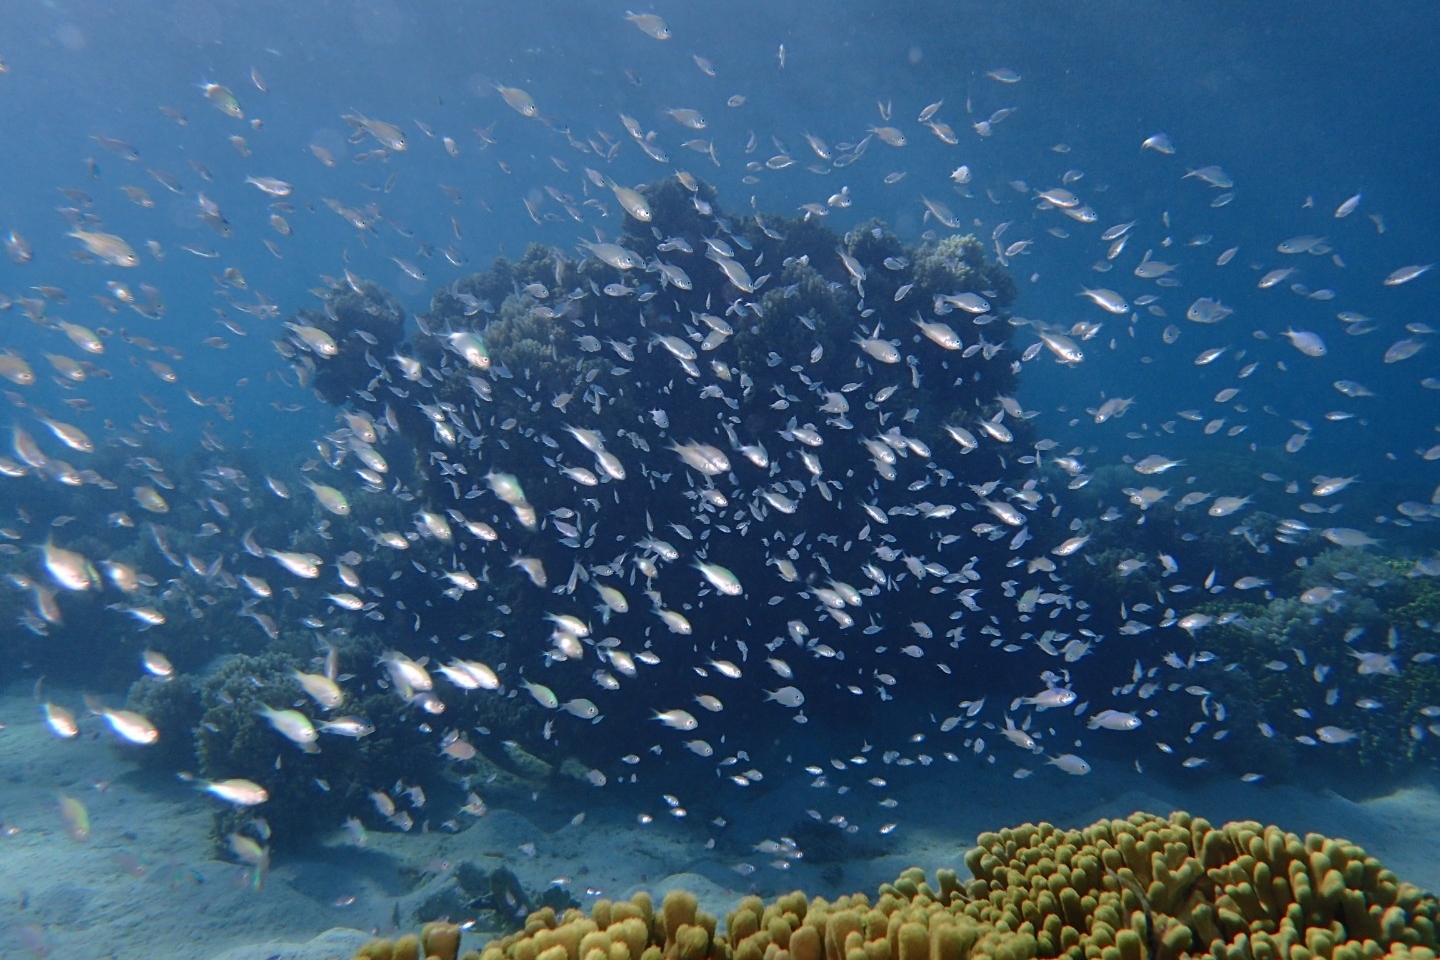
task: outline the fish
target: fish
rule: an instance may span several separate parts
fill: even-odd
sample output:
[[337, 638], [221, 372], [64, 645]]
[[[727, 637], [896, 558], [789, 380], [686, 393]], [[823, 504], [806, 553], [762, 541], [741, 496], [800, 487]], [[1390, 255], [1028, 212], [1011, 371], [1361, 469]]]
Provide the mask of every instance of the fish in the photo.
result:
[[354, 739], [359, 739], [374, 733], [376, 729], [369, 723], [354, 717], [342, 717], [332, 720], [324, 720], [315, 725], [318, 732], [344, 736]]
[[268, 801], [269, 793], [264, 787], [252, 781], [241, 778], [218, 780], [197, 779], [182, 774], [181, 779], [193, 782], [195, 787], [237, 807], [248, 807], [257, 806]]
[[1153, 150], [1159, 153], [1169, 155], [1174, 154], [1176, 149], [1173, 144], [1169, 136], [1163, 133], [1159, 133], [1151, 136], [1142, 141], [1142, 148]]
[[1141, 719], [1132, 713], [1106, 709], [1090, 717], [1087, 726], [1091, 729], [1103, 729], [1115, 731], [1131, 731], [1139, 728], [1142, 724]]
[[351, 510], [348, 498], [342, 491], [334, 487], [315, 483], [306, 478], [305, 483], [311, 490], [320, 506], [328, 512], [334, 515], [343, 517], [349, 515]]
[[793, 686], [783, 686], [773, 691], [768, 690], [764, 691], [766, 701], [772, 701], [788, 708], [794, 709], [803, 705], [805, 701], [803, 693], [797, 688]]
[[1193, 322], [1205, 324], [1217, 323], [1229, 317], [1234, 311], [1213, 298], [1201, 297], [1192, 303], [1186, 312], [1186, 318]]
[[293, 192], [293, 185], [286, 181], [270, 177], [259, 177], [247, 176], [244, 182], [253, 186], [265, 194], [275, 197], [287, 197]]
[[[142, 652], [142, 664], [146, 671], [153, 676], [162, 679], [168, 679], [174, 676], [174, 666], [165, 655], [158, 651], [148, 650]], [[163, 615], [152, 619], [154, 625], [165, 622]]]
[[[584, 760], [570, 772], [582, 788], [634, 794], [640, 822], [696, 816], [701, 771], [732, 839], [751, 845], [753, 819], [723, 795], [803, 775], [813, 822], [849, 834], [895, 831], [902, 790], [947, 764], [999, 763], [1014, 747], [1080, 776], [1100, 739], [1117, 759], [1209, 777], [1248, 736], [1277, 749], [1339, 747], [1382, 717], [1414, 752], [1430, 749], [1440, 712], [1353, 686], [1425, 670], [1424, 624], [1378, 627], [1371, 606], [1440, 573], [1425, 544], [1437, 496], [1416, 469], [1440, 459], [1428, 412], [1431, 321], [1388, 302], [1433, 268], [1359, 239], [1385, 229], [1379, 198], [1286, 170], [1312, 201], [1252, 229], [1256, 198], [1204, 158], [1217, 144], [1150, 135], [1126, 162], [1155, 168], [1137, 179], [1104, 152], [1062, 142], [1043, 104], [1054, 78], [981, 65], [971, 97], [935, 91], [848, 125], [793, 109], [817, 89], [817, 53], [794, 38], [778, 49], [779, 76], [704, 45], [706, 20], [685, 17], [698, 49], [669, 59], [670, 27], [655, 13], [611, 10], [560, 69], [515, 32], [513, 77], [540, 95], [472, 76], [473, 103], [405, 95], [408, 73], [393, 70], [392, 122], [307, 104], [293, 55], [273, 50], [276, 95], [245, 106], [220, 83], [200, 88], [221, 116], [161, 112], [185, 129], [182, 177], [119, 108], [72, 140], [97, 153], [59, 199], [68, 239], [33, 246], [5, 224], [14, 279], [0, 305], [19, 325], [0, 355], [13, 417], [0, 468], [13, 493], [0, 544], [27, 664], [80, 656], [85, 631], [116, 643], [117, 684], [137, 680], [132, 707], [181, 694], [205, 660], [247, 652], [280, 658], [273, 670], [196, 694], [257, 731], [263, 766], [215, 766], [185, 804], [223, 803], [230, 853], [262, 875], [270, 840], [254, 814], [305, 790], [317, 820], [340, 827], [339, 800], [371, 795], [373, 826], [428, 835], [489, 812], [475, 764], [505, 741]], [[466, 785], [450, 799], [398, 783], [369, 783], [343, 756], [375, 752], [401, 735], [414, 762]], [[1244, 660], [1244, 640], [1285, 609], [1309, 624], [1365, 622], [1369, 633]], [[1264, 727], [1232, 723], [1246, 665], [1272, 679]], [[93, 711], [126, 744], [156, 742], [156, 723], [96, 704]], [[36, 695], [48, 736], [69, 740], [97, 722]], [[596, 114], [575, 91], [623, 77], [629, 114]], [[828, 96], [854, 97], [868, 53], [830, 70]], [[16, 195], [49, 196], [45, 144], [34, 167], [16, 171]], [[780, 718], [826, 731], [833, 758], [805, 752]], [[804, 845], [781, 838], [761, 848], [773, 869], [795, 869]], [[312, 264], [331, 263], [306, 302], [285, 294]], [[468, 266], [502, 241], [514, 254], [485, 273]], [[1231, 150], [1225, 163], [1260, 184], [1264, 166]], [[274, 149], [293, 130], [308, 130], [300, 155]], [[124, 182], [145, 163], [163, 193]], [[785, 791], [768, 791], [768, 812], [789, 817]], [[271, 731], [327, 761], [294, 756]], [[1172, 746], [1122, 734], [1155, 728]], [[704, 182], [682, 159], [709, 158]]]
[[300, 342], [308, 350], [322, 357], [332, 357], [338, 355], [339, 347], [329, 333], [315, 326], [304, 324], [287, 323], [287, 327], [293, 331]]
[[1082, 758], [1074, 754], [1066, 753], [1047, 759], [1047, 764], [1055, 766], [1067, 774], [1082, 776], [1091, 773], [1091, 765]]
[[405, 151], [408, 147], [408, 143], [401, 129], [393, 123], [368, 117], [358, 113], [345, 114], [342, 118], [354, 126], [357, 131], [362, 131], [372, 137], [388, 150], [399, 152]]
[[296, 670], [290, 673], [304, 691], [320, 706], [326, 710], [332, 710], [342, 705], [344, 699], [344, 695], [338, 684], [330, 677], [320, 674], [311, 674]]
[[1072, 704], [1077, 700], [1077, 695], [1073, 690], [1065, 688], [1051, 688], [1033, 696], [1019, 698], [1017, 704], [1029, 705], [1041, 710], [1061, 708]]
[[253, 868], [249, 887], [254, 891], [260, 891], [268, 874], [270, 859], [270, 849], [251, 837], [238, 832], [227, 835], [227, 844], [232, 854], [242, 863]]
[[309, 718], [301, 712], [291, 709], [274, 709], [263, 703], [256, 705], [255, 712], [266, 720], [274, 730], [293, 743], [306, 753], [319, 753], [319, 748], [316, 744], [318, 733]]
[[638, 14], [627, 10], [624, 15], [624, 19], [632, 23], [644, 34], [656, 40], [667, 40], [671, 38], [672, 34], [664, 19], [655, 14]]
[[55, 735], [63, 739], [70, 739], [78, 736], [79, 728], [72, 713], [65, 708], [45, 700], [42, 704], [42, 709], [47, 725]]
[[720, 593], [727, 596], [740, 596], [743, 592], [743, 588], [738, 579], [730, 570], [717, 564], [706, 563], [697, 560], [694, 566], [702, 575], [706, 581]]
[[604, 263], [621, 270], [632, 270], [641, 265], [641, 261], [636, 255], [617, 244], [609, 243], [584, 243], [583, 246]]
[[682, 731], [691, 731], [697, 729], [699, 725], [695, 717], [687, 711], [677, 708], [663, 711], [653, 711], [653, 719], [670, 728]]
[[614, 194], [622, 209], [630, 216], [643, 223], [649, 223], [653, 217], [649, 204], [638, 191], [621, 185], [610, 180], [608, 185]]
[[508, 106], [524, 117], [533, 118], [539, 115], [538, 109], [531, 95], [523, 89], [505, 86], [497, 83], [493, 86]]
[[75, 229], [66, 234], [80, 241], [92, 255], [107, 264], [128, 268], [139, 267], [140, 261], [134, 249], [123, 239], [116, 235], [104, 232]]
[[12, 229], [3, 237], [3, 244], [7, 254], [13, 262], [20, 266], [33, 261], [33, 248], [23, 236]]
[[92, 714], [103, 717], [114, 732], [122, 739], [130, 743], [141, 745], [152, 745], [158, 742], [160, 736], [157, 727], [145, 716], [135, 711], [107, 708], [94, 697], [86, 696], [87, 707]]
[[1325, 355], [1326, 349], [1323, 339], [1316, 333], [1309, 331], [1298, 331], [1287, 328], [1282, 333], [1298, 351], [1309, 357], [1321, 357]]
[[14, 384], [22, 386], [32, 385], [35, 381], [34, 371], [23, 357], [10, 351], [0, 352], [0, 376]]
[[1403, 266], [1395, 269], [1388, 274], [1382, 282], [1387, 286], [1399, 286], [1410, 282], [1429, 272], [1435, 265], [1434, 263]]
[[560, 705], [559, 700], [553, 690], [546, 686], [523, 680], [522, 684], [540, 706], [546, 709], [557, 709]]
[[707, 125], [705, 120], [699, 111], [689, 108], [670, 108], [664, 112], [682, 126], [695, 130], [704, 130]]
[[1079, 346], [1069, 337], [1063, 334], [1039, 330], [1038, 335], [1043, 343], [1060, 362], [1068, 364], [1076, 364], [1084, 360], [1084, 355]]
[[313, 579], [319, 576], [323, 559], [318, 555], [293, 551], [281, 551], [265, 548], [264, 555], [275, 560], [288, 571], [298, 577], [306, 579]]
[[199, 85], [205, 98], [216, 110], [233, 119], [244, 119], [244, 114], [235, 95], [228, 87], [215, 82], [205, 82]]
[[949, 207], [942, 203], [934, 201], [922, 196], [922, 202], [926, 209], [926, 216], [931, 217], [949, 229], [959, 229], [960, 223]]
[[51, 538], [41, 545], [42, 560], [47, 571], [59, 586], [72, 591], [85, 591], [99, 587], [101, 583], [99, 575], [88, 559], [79, 553], [56, 545]]
[[66, 834], [73, 842], [82, 842], [88, 839], [91, 833], [91, 823], [88, 810], [80, 800], [61, 793], [58, 797], [59, 808]]
[[1189, 170], [1184, 174], [1185, 178], [1196, 178], [1212, 187], [1223, 189], [1229, 189], [1234, 186], [1234, 182], [1224, 170], [1218, 166], [1212, 165]]
[[584, 698], [577, 698], [558, 705], [560, 709], [580, 719], [592, 720], [599, 718], [599, 709], [591, 700]]

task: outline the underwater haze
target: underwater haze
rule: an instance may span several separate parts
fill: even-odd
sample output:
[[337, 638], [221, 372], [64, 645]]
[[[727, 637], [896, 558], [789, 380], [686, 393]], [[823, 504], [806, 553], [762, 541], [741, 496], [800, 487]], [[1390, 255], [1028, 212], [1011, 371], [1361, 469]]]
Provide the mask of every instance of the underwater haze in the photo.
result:
[[[540, 904], [579, 904], [681, 882], [708, 895], [864, 889], [917, 861], [955, 863], [984, 829], [1165, 807], [1361, 836], [1431, 888], [1440, 735], [1440, 400], [1433, 49], [1440, 13], [1431, 3], [839, 2], [826, 3], [94, 2], [8, 0], [0, 36], [0, 388], [0, 671], [0, 954], [247, 958], [247, 944], [451, 918], [476, 946]], [[344, 933], [302, 955], [350, 955]]]

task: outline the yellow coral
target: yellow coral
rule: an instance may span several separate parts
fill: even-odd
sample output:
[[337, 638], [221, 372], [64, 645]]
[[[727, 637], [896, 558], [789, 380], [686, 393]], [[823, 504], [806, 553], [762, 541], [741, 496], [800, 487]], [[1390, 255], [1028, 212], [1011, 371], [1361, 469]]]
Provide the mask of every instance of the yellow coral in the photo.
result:
[[[829, 901], [796, 891], [768, 903], [746, 896], [726, 918], [726, 935], [717, 934], [717, 919], [699, 909], [693, 893], [668, 893], [658, 912], [644, 892], [627, 901], [596, 901], [589, 916], [573, 909], [558, 917], [549, 907], [529, 915], [524, 930], [465, 955], [483, 960], [1056, 960], [1380, 960], [1436, 960], [1438, 900], [1401, 881], [1356, 845], [1312, 834], [1302, 838], [1275, 828], [1242, 821], [1217, 828], [1181, 812], [1166, 818], [1140, 814], [1068, 831], [1041, 822], [984, 834], [965, 860], [974, 879], [965, 883], [952, 871], [940, 870], [933, 886], [918, 868], [881, 887], [873, 903], [862, 893]], [[357, 958], [402, 956], [399, 941], [391, 953], [369, 944]]]
[[1205, 820], [1178, 813], [1166, 819], [1139, 813], [1125, 820], [1102, 821], [1082, 830], [1064, 831], [1043, 823], [983, 835], [965, 860], [975, 879], [964, 888], [971, 907], [984, 903], [976, 919], [1035, 935], [1039, 957], [1096, 958], [1100, 960], [1163, 960], [1207, 953], [1218, 960], [1357, 960], [1389, 954], [1433, 959], [1436, 945], [1435, 918], [1440, 911], [1435, 899], [1402, 882], [1356, 845], [1312, 834], [1304, 838], [1252, 822], [1234, 822], [1216, 830]]

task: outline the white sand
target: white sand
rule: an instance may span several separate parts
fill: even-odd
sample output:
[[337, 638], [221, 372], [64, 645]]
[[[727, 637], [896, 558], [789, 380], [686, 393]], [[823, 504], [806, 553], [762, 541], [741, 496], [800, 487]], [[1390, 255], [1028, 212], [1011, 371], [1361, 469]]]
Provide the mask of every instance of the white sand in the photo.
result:
[[[55, 957], [112, 957], [118, 960], [244, 960], [344, 958], [374, 930], [389, 931], [397, 908], [408, 930], [412, 908], [452, 882], [448, 875], [431, 875], [412, 889], [402, 873], [439, 859], [512, 869], [532, 892], [563, 876], [578, 899], [591, 887], [612, 898], [645, 887], [659, 896], [676, 885], [696, 890], [706, 908], [723, 916], [740, 894], [753, 889], [767, 896], [797, 887], [822, 895], [872, 889], [908, 866], [959, 867], [977, 832], [1040, 818], [1070, 827], [1143, 809], [1162, 814], [1181, 808], [1213, 820], [1255, 819], [1301, 833], [1315, 831], [1356, 841], [1406, 880], [1440, 890], [1440, 868], [1431, 838], [1440, 835], [1440, 793], [1420, 786], [1356, 804], [1338, 795], [1195, 776], [1195, 787], [1182, 790], [1103, 763], [1083, 778], [1041, 767], [1025, 781], [977, 761], [877, 771], [892, 781], [884, 792], [855, 787], [847, 795], [813, 787], [804, 771], [769, 771], [762, 788], [724, 791], [727, 825], [722, 829], [697, 815], [675, 820], [656, 802], [656, 822], [642, 827], [611, 791], [568, 786], [544, 793], [522, 810], [495, 810], [459, 834], [372, 833], [364, 851], [347, 847], [337, 834], [332, 851], [317, 860], [278, 859], [262, 891], [250, 888], [248, 871], [219, 859], [209, 836], [214, 799], [132, 768], [110, 750], [109, 735], [91, 717], [77, 741], [59, 741], [47, 729], [27, 689], [14, 688], [0, 700], [1, 821], [15, 832], [0, 842], [0, 952], [21, 957], [38, 942]], [[844, 815], [861, 827], [842, 849], [851, 858], [830, 866], [802, 858], [782, 872], [754, 844], [784, 836], [809, 815]], [[85, 802], [93, 830], [83, 843], [68, 838], [56, 804], [60, 791]], [[583, 810], [585, 822], [547, 832], [535, 824], [561, 824]], [[893, 810], [876, 806], [882, 794], [899, 801]], [[742, 861], [757, 868], [748, 878], [733, 868]], [[899, 824], [887, 837], [877, 832], [884, 821]]]

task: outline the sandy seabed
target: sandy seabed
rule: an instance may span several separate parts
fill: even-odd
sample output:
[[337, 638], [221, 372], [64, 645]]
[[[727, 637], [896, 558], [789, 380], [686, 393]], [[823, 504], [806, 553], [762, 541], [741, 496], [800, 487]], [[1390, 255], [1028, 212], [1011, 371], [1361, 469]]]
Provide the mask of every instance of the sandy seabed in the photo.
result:
[[[82, 721], [82, 736], [65, 742], [51, 734], [27, 688], [18, 685], [0, 696], [0, 821], [0, 955], [123, 960], [344, 960], [376, 931], [387, 932], [452, 881], [447, 872], [464, 859], [486, 868], [509, 867], [532, 892], [563, 878], [581, 901], [682, 887], [696, 891], [704, 907], [722, 917], [743, 893], [773, 894], [799, 888], [820, 896], [871, 890], [909, 866], [963, 868], [963, 856], [979, 832], [1039, 819], [1069, 827], [1143, 810], [1159, 814], [1182, 808], [1217, 823], [1243, 818], [1355, 840], [1405, 880], [1440, 891], [1440, 792], [1421, 784], [1355, 803], [1338, 794], [1210, 777], [1185, 787], [1100, 762], [1088, 776], [1069, 776], [1043, 765], [1023, 781], [974, 759], [910, 772], [886, 792], [899, 803], [882, 814], [897, 827], [882, 837], [871, 812], [849, 845], [858, 856], [823, 865], [796, 859], [783, 871], [753, 844], [786, 835], [809, 809], [827, 817], [840, 806], [874, 805], [875, 798], [816, 790], [804, 771], [770, 773], [764, 791], [738, 791], [724, 802], [725, 828], [708, 819], [668, 817], [662, 803], [648, 826], [606, 792], [572, 785], [467, 822], [461, 833], [371, 832], [363, 849], [339, 833], [321, 840], [307, 857], [278, 857], [262, 889], [253, 889], [250, 870], [221, 859], [210, 834], [216, 801], [180, 782], [137, 769], [111, 749], [109, 731], [93, 717]], [[60, 794], [82, 800], [89, 812], [92, 833], [84, 841], [71, 840], [59, 811]], [[477, 930], [466, 936], [466, 946], [479, 946], [491, 934]], [[748, 876], [735, 869], [742, 861], [756, 868]], [[66, 703], [80, 699], [50, 691]]]

